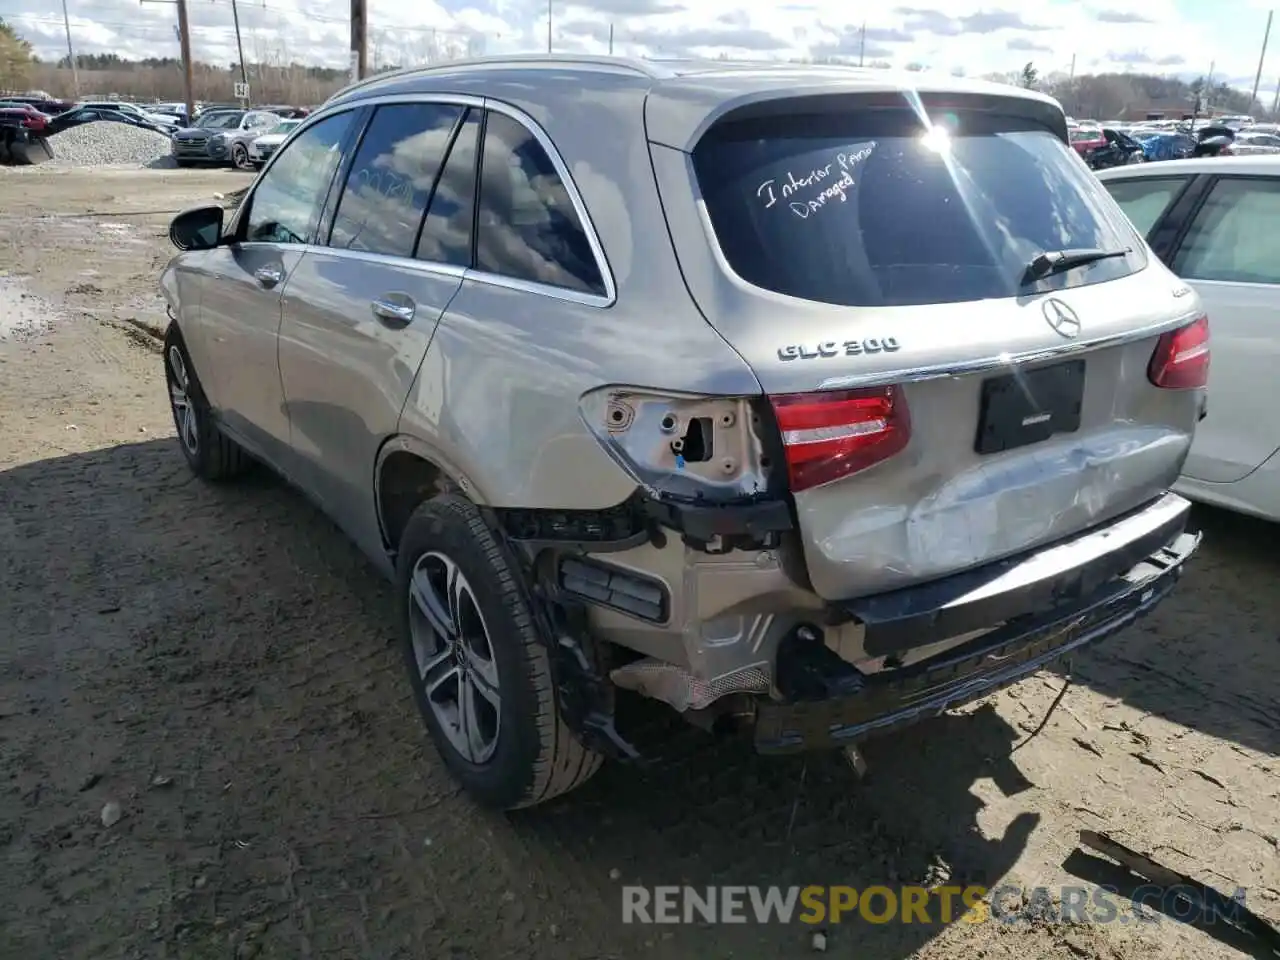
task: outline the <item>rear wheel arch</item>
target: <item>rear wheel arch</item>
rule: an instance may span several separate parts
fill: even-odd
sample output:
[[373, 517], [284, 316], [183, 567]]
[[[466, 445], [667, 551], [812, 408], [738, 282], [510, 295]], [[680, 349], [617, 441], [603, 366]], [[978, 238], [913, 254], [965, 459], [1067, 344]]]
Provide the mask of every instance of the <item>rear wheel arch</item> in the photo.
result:
[[398, 548], [400, 539], [411, 516], [420, 504], [442, 493], [456, 493], [479, 505], [486, 503], [471, 481], [438, 453], [414, 438], [402, 435], [389, 439], [379, 451], [373, 477], [377, 517], [384, 545], [393, 554]]

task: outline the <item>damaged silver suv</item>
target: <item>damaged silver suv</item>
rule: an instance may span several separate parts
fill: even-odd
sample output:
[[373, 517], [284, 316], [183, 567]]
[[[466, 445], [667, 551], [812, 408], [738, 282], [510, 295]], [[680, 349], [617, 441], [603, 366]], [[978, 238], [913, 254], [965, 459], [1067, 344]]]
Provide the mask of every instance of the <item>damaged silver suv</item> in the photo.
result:
[[425, 723], [448, 767], [479, 800], [503, 808], [535, 804], [584, 782], [606, 757], [638, 756], [613, 714], [619, 688], [662, 700], [692, 720], [747, 731], [762, 754], [841, 747], [983, 695], [1132, 622], [1166, 597], [1198, 543], [1184, 500], [1170, 493], [1204, 409], [1209, 327], [1196, 295], [1161, 264], [1070, 147], [1063, 112], [1049, 97], [1010, 87], [855, 68], [634, 62], [617, 59], [526, 57], [463, 62], [378, 76], [343, 90], [292, 132], [227, 223], [219, 206], [187, 210], [172, 222], [176, 255], [161, 279], [172, 315], [164, 363], [181, 449], [197, 475], [222, 481], [264, 461], [312, 497], [395, 582], [406, 666]]

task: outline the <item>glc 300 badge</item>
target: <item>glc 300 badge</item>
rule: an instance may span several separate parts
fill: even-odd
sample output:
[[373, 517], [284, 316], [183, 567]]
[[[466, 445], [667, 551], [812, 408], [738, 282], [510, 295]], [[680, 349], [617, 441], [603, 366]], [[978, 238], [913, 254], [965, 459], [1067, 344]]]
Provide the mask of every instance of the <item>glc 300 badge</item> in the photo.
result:
[[824, 341], [813, 346], [803, 345], [788, 345], [778, 350], [779, 359], [785, 361], [801, 359], [829, 358], [843, 355], [851, 357], [897, 351], [901, 348], [894, 337], [877, 338], [873, 337], [860, 340], [836, 341]]

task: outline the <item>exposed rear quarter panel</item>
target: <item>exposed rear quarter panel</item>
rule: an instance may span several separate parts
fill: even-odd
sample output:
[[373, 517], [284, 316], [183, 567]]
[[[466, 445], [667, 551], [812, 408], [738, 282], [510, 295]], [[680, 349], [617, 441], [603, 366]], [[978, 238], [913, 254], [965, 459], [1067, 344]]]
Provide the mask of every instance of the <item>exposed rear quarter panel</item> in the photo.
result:
[[621, 503], [636, 486], [587, 430], [578, 409], [580, 395], [604, 385], [617, 384], [699, 393], [757, 395], [760, 386], [748, 366], [707, 323], [690, 298], [673, 253], [652, 172], [643, 126], [644, 89], [632, 78], [601, 74], [587, 96], [575, 75], [549, 73], [539, 79], [537, 101], [530, 100], [526, 78], [487, 77], [486, 90], [531, 115], [555, 143], [590, 214], [616, 286], [616, 301], [610, 306], [587, 305], [546, 292], [512, 289], [470, 275], [442, 319], [404, 411], [400, 431], [421, 441], [458, 472], [478, 500], [502, 507], [600, 509]]

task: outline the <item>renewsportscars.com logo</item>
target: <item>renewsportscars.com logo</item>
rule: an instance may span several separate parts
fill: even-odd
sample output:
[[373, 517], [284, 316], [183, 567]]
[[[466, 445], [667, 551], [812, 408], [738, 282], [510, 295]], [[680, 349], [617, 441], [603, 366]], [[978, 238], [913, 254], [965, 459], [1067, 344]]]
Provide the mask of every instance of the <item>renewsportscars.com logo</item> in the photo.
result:
[[[1156, 922], [1162, 913], [1186, 920], [1197, 913], [1195, 890], [1181, 894], [1178, 887], [1149, 885], [1122, 897], [1114, 889], [1100, 886], [1022, 887], [1009, 884], [992, 889], [979, 885], [867, 887], [809, 885], [785, 887], [735, 886], [706, 887], [668, 886], [622, 886], [622, 922], [650, 924], [727, 923], [787, 924], [797, 921], [812, 925], [837, 924], [843, 922], [936, 924], [1000, 922], [1013, 923], [1029, 919], [1100, 924], [1127, 924], [1141, 921]], [[1243, 907], [1246, 891], [1240, 887], [1230, 898]]]

